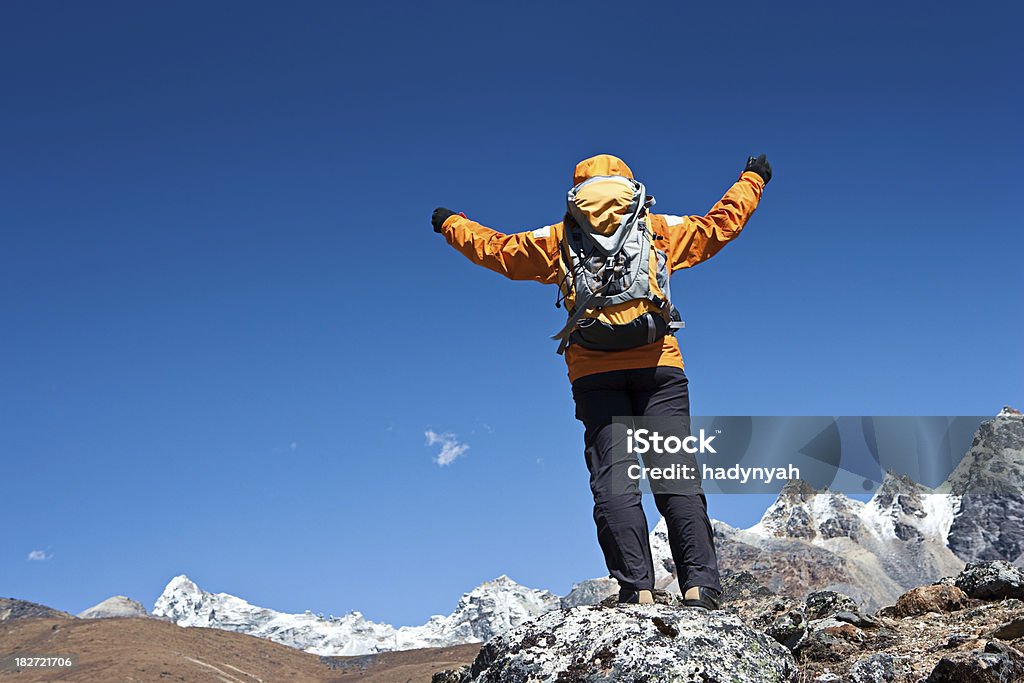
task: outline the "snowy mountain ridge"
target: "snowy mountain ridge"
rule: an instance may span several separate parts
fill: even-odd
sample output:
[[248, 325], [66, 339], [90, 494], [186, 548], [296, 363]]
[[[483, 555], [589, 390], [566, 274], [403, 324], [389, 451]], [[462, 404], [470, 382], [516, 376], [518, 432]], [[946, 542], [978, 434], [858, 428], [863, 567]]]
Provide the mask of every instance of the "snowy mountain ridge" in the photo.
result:
[[795, 481], [787, 484], [780, 496], [767, 510], [758, 523], [743, 531], [749, 534], [762, 536], [802, 538], [826, 548], [830, 539], [844, 537], [859, 540], [870, 538], [878, 542], [909, 539], [915, 536], [946, 539], [960, 507], [961, 497], [941, 490], [932, 491], [901, 475], [887, 473], [872, 499], [866, 502], [852, 499], [841, 493], [816, 491], [803, 481]]
[[310, 612], [291, 614], [260, 607], [227, 593], [208, 593], [184, 575], [179, 575], [169, 582], [155, 604], [153, 615], [171, 620], [181, 626], [198, 626], [225, 629], [264, 638], [312, 653], [323, 655], [352, 655], [386, 651], [442, 646], [483, 641], [559, 605], [559, 598], [547, 591], [527, 588], [504, 576], [480, 585], [462, 597], [451, 615], [431, 617], [424, 625], [396, 627], [368, 620], [360, 612], [351, 612], [341, 617], [326, 617]]

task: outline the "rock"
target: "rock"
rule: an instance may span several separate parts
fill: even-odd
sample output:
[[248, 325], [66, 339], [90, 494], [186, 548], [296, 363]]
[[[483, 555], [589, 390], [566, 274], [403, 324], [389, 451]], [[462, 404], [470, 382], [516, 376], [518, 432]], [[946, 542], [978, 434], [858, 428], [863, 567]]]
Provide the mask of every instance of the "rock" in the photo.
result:
[[832, 617], [809, 621], [807, 625], [807, 635], [798, 645], [795, 652], [801, 659], [822, 662], [842, 662], [858, 652], [866, 639], [864, 633], [854, 625], [840, 621]]
[[622, 605], [612, 608], [589, 606], [544, 614], [488, 641], [472, 666], [469, 680], [475, 683], [505, 683], [509, 681], [616, 681], [620, 683], [691, 681], [742, 683], [779, 683], [797, 681], [798, 670], [789, 651], [769, 637], [744, 625], [736, 614], [664, 605]]
[[896, 616], [903, 617], [921, 615], [930, 612], [949, 612], [959, 610], [967, 606], [968, 597], [959, 587], [940, 584], [917, 587], [903, 594], [897, 601], [892, 611]]
[[1024, 599], [1024, 571], [1004, 560], [969, 563], [956, 579], [956, 586], [962, 590], [970, 597], [985, 600], [1000, 600], [1010, 598]]
[[586, 580], [573, 585], [570, 592], [559, 600], [562, 609], [568, 609], [578, 606], [599, 604], [608, 597], [617, 596], [619, 587], [617, 581], [607, 577]]
[[[806, 622], [803, 611], [803, 603], [789, 597], [775, 595], [770, 592], [765, 593], [749, 584], [739, 591], [733, 590], [732, 599], [725, 604], [725, 609], [738, 614], [745, 624], [765, 633], [791, 650], [795, 649], [806, 634]], [[724, 580], [723, 589], [728, 584]]]
[[852, 624], [838, 620], [834, 618], [827, 618], [808, 622], [808, 633], [826, 633], [832, 636], [838, 637], [850, 642], [859, 644], [864, 642], [865, 638], [864, 632], [860, 629]]
[[843, 594], [828, 590], [811, 592], [805, 600], [805, 609], [808, 620], [819, 619], [829, 617], [843, 611], [854, 613], [859, 612], [859, 607], [853, 598]]
[[849, 678], [850, 683], [890, 683], [896, 678], [896, 671], [895, 658], [889, 653], [877, 653], [857, 660], [851, 667]]
[[740, 571], [724, 575], [721, 580], [722, 590], [722, 603], [726, 604], [735, 601], [774, 596], [775, 593], [758, 582], [756, 578], [752, 573], [745, 571]]
[[1024, 637], [1024, 616], [1017, 617], [1008, 622], [1002, 624], [992, 631], [988, 637], [998, 638], [1004, 640], [1014, 640]]
[[945, 657], [940, 660], [926, 680], [926, 683], [963, 683], [969, 680], [979, 683], [1011, 683], [1012, 680], [1006, 672], [1008, 664], [1005, 657], [983, 653], [973, 653], [969, 655], [953, 659]]
[[678, 607], [683, 607], [684, 605], [682, 596], [672, 592], [664, 590], [656, 589], [652, 591], [652, 596], [656, 604], [666, 605]]
[[470, 679], [470, 665], [465, 665], [456, 669], [446, 670], [434, 673], [431, 679], [431, 683], [467, 683]]
[[40, 604], [12, 598], [0, 598], [0, 622], [17, 619], [40, 617], [48, 618], [69, 619], [74, 618], [72, 615]]
[[[654, 589], [652, 592], [653, 601], [657, 604], [681, 607], [683, 606], [682, 598], [676, 594], [668, 591], [658, 589]], [[618, 606], [618, 594], [616, 590], [616, 594], [604, 598], [598, 605], [609, 608], [613, 608]]]
[[1024, 653], [1023, 653], [1011, 646], [997, 641], [990, 641], [985, 644], [984, 649], [986, 653], [1006, 655], [1015, 665], [1020, 672], [1024, 674]]
[[89, 619], [127, 617], [149, 617], [148, 613], [142, 604], [125, 596], [113, 596], [92, 607], [85, 610], [78, 614], [78, 618]]
[[838, 663], [843, 662], [857, 652], [859, 648], [851, 643], [845, 642], [821, 631], [811, 633], [802, 641], [794, 652], [802, 662], [808, 661]]
[[976, 651], [954, 658], [942, 658], [934, 668], [925, 683], [964, 683], [968, 680], [972, 683], [1014, 683], [1024, 678], [1024, 656], [1009, 647], [989, 642], [983, 652]]
[[859, 611], [853, 612], [844, 610], [837, 612], [833, 615], [834, 619], [860, 627], [872, 627], [877, 626], [877, 621], [863, 614]]
[[948, 649], [951, 649], [959, 647], [976, 638], [972, 634], [957, 632], [949, 635], [946, 641], [942, 646]]
[[763, 629], [765, 633], [792, 651], [796, 649], [807, 634], [807, 627], [802, 613], [795, 610], [784, 613], [778, 617], [769, 625]]

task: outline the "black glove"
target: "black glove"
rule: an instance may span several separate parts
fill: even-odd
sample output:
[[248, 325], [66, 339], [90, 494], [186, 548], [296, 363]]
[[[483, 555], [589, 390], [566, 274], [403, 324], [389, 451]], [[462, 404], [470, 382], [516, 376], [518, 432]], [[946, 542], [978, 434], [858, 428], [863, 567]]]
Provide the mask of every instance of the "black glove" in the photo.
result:
[[441, 233], [442, 226], [446, 219], [457, 213], [447, 208], [439, 207], [434, 210], [432, 214], [431, 221], [435, 233]]
[[757, 157], [750, 156], [746, 162], [745, 171], [753, 172], [760, 176], [766, 184], [772, 179], [772, 169], [764, 153]]

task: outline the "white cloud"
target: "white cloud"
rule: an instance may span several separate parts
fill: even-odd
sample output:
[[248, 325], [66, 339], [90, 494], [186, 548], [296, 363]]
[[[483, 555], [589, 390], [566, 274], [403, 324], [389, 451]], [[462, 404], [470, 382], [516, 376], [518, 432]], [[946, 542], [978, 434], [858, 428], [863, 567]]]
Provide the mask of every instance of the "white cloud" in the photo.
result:
[[450, 432], [438, 433], [428, 429], [425, 433], [428, 446], [440, 444], [441, 450], [434, 460], [437, 465], [444, 466], [449, 465], [462, 455], [469, 449], [469, 445], [458, 441], [456, 435]]
[[49, 559], [53, 556], [48, 554], [42, 550], [33, 550], [28, 554], [27, 559], [29, 561], [44, 561]]

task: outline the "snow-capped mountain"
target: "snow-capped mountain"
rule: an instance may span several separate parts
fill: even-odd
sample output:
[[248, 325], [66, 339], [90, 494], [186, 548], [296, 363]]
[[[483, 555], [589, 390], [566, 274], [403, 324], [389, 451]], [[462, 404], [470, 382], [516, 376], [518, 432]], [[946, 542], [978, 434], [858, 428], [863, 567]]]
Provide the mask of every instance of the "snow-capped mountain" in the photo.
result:
[[870, 501], [860, 502], [838, 493], [817, 493], [804, 481], [791, 481], [757, 524], [742, 531], [716, 521], [715, 530], [724, 569], [744, 569], [764, 575], [779, 592], [801, 593], [813, 588], [840, 588], [874, 607], [888, 603], [908, 588], [959, 572], [964, 563], [947, 546], [945, 541], [959, 502], [952, 495], [931, 493], [905, 477], [888, 474]]
[[[775, 591], [797, 595], [810, 589], [833, 588], [855, 596], [874, 608], [890, 602], [906, 589], [958, 572], [966, 561], [981, 559], [1021, 560], [1024, 547], [1024, 415], [1008, 408], [979, 428], [970, 450], [945, 482], [933, 491], [906, 477], [889, 473], [871, 499], [864, 503], [835, 492], [817, 492], [803, 481], [790, 481], [757, 524], [747, 529], [737, 529], [715, 520], [714, 524], [721, 568], [726, 571], [751, 571]], [[665, 584], [672, 580], [673, 567], [663, 520], [652, 533], [652, 546], [659, 583]]]
[[370, 621], [357, 611], [339, 617], [326, 617], [308, 612], [301, 614], [288, 614], [253, 605], [242, 599], [225, 593], [214, 594], [202, 590], [186, 576], [180, 575], [170, 581], [156, 602], [153, 615], [171, 620], [181, 626], [202, 626], [241, 632], [321, 655], [350, 655], [428, 647], [436, 647], [482, 641], [560, 605], [559, 598], [548, 592], [524, 587], [505, 576], [483, 584], [461, 597], [455, 610], [448, 616], [435, 616], [421, 626], [395, 628], [391, 625]]

